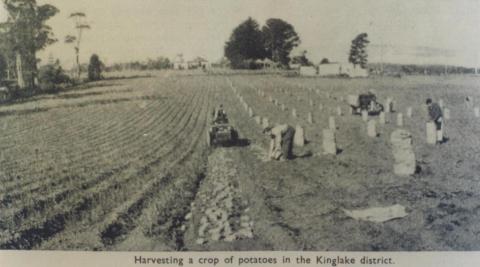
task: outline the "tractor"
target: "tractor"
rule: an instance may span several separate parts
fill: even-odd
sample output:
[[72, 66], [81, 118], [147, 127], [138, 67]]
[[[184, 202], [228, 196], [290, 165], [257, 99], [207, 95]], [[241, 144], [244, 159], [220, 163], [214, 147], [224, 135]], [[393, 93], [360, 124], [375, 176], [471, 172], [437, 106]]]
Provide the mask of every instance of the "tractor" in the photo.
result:
[[212, 124], [209, 128], [207, 132], [207, 143], [209, 147], [224, 146], [232, 146], [236, 144], [238, 140], [238, 132], [230, 125], [227, 117], [225, 113], [222, 114], [213, 118]]
[[357, 96], [351, 95], [348, 96], [348, 102], [352, 109], [352, 114], [359, 115], [360, 115], [363, 110], [367, 111], [369, 115], [377, 115], [381, 113], [384, 109], [383, 105], [377, 102], [375, 94], [374, 94], [370, 92], [365, 94], [361, 94]]

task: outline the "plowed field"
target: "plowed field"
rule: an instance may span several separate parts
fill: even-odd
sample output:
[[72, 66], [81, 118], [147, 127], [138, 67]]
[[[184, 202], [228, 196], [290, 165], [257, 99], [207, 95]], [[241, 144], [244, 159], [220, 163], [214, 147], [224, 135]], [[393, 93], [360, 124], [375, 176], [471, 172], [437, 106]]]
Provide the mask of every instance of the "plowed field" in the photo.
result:
[[[114, 250], [435, 250], [478, 250], [480, 229], [480, 164], [480, 119], [474, 116], [473, 103], [466, 104], [465, 96], [480, 99], [478, 77], [418, 77], [367, 79], [288, 78], [274, 75], [234, 75], [228, 76], [188, 75], [166, 72], [153, 77], [105, 81], [73, 89], [57, 95], [46, 95], [0, 107], [0, 249]], [[242, 106], [239, 96], [252, 108], [254, 113], [275, 122], [301, 126], [305, 129], [307, 145], [294, 148], [295, 159], [287, 162], [268, 162], [263, 159], [269, 141], [261, 133], [262, 129]], [[348, 94], [363, 92], [374, 90], [382, 104], [388, 96], [395, 100], [394, 112], [387, 115], [388, 124], [376, 126], [380, 136], [373, 138], [367, 136], [366, 125], [359, 116], [350, 115], [346, 99]], [[397, 127], [395, 121], [398, 113], [404, 113], [404, 129], [411, 131], [418, 172], [409, 177], [398, 177], [393, 172], [393, 158], [389, 136]], [[242, 142], [239, 146], [211, 149], [206, 146], [206, 134], [213, 106], [223, 103], [233, 126], [239, 131]], [[426, 115], [424, 105], [426, 97], [441, 99], [452, 114], [444, 126], [449, 140], [441, 145], [428, 145], [425, 138]], [[389, 206], [399, 204], [406, 208], [407, 216], [381, 223], [357, 220], [347, 216], [343, 209], [350, 210]], [[336, 132], [339, 155], [324, 155], [322, 148], [322, 129], [327, 128], [329, 116], [334, 116], [338, 128]], [[413, 116], [408, 118], [405, 111], [409, 107], [413, 107]], [[312, 112], [313, 124], [307, 121], [307, 112]], [[291, 116], [294, 107], [299, 117]], [[341, 116], [336, 113], [339, 106], [343, 112]]]

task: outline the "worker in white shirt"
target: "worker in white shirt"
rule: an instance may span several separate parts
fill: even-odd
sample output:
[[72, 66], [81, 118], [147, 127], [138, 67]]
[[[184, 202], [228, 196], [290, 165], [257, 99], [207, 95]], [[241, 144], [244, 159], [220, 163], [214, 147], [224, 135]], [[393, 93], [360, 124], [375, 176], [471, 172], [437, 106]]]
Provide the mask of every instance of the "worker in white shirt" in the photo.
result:
[[268, 156], [270, 159], [281, 160], [287, 160], [293, 158], [293, 152], [292, 154], [293, 146], [293, 140], [295, 132], [295, 129], [291, 126], [287, 124], [282, 124], [273, 127], [269, 127], [265, 128], [263, 132], [271, 138], [270, 146]]

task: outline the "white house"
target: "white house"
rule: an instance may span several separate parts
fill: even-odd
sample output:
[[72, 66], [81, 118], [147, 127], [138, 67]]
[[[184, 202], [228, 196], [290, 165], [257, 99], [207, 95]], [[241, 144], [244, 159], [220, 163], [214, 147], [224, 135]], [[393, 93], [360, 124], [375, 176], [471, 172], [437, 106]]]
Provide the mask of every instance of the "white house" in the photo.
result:
[[267, 58], [263, 59], [264, 60], [259, 59], [255, 60], [255, 64], [256, 64], [261, 68], [273, 68], [277, 66], [277, 64], [271, 60]]
[[173, 68], [177, 70], [189, 69], [188, 68], [188, 63], [183, 59], [183, 55], [182, 54], [178, 54], [175, 58], [173, 62]]
[[192, 60], [187, 62], [188, 68], [188, 69], [205, 68], [209, 68], [210, 66], [210, 65], [209, 61], [201, 57], [196, 57], [196, 58]]

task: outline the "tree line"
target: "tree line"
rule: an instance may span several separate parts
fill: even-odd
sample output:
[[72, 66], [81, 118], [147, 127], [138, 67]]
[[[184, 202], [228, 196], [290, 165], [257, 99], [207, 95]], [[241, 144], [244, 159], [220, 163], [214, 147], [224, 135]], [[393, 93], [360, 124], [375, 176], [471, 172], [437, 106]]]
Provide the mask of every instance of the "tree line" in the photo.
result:
[[38, 5], [35, 0], [3, 0], [3, 4], [8, 16], [7, 21], [0, 24], [0, 51], [2, 64], [5, 68], [6, 75], [10, 78], [15, 78], [20, 89], [30, 88], [31, 89], [35, 88], [38, 83], [38, 70], [36, 52], [57, 41], [54, 37], [51, 28], [45, 23], [59, 11], [56, 7], [48, 4], [42, 5]]
[[33, 94], [40, 90], [53, 90], [60, 85], [72, 84], [80, 80], [81, 71], [88, 71], [88, 80], [98, 80], [102, 78], [101, 73], [104, 66], [97, 54], [92, 54], [88, 66], [81, 66], [80, 61], [80, 46], [83, 32], [91, 27], [85, 21], [86, 14], [81, 12], [74, 12], [68, 17], [74, 21], [73, 29], [77, 34], [65, 36], [65, 43], [74, 45], [76, 59], [75, 74], [73, 80], [63, 69], [59, 61], [51, 59], [45, 66], [38, 67], [40, 61], [37, 57], [37, 52], [58, 41], [54, 35], [51, 27], [47, 25], [47, 21], [59, 13], [59, 9], [49, 4], [39, 5], [36, 0], [2, 0], [3, 7], [7, 13], [7, 21], [0, 23], [0, 82], [5, 80], [9, 83], [1, 82], [0, 86], [7, 85], [12, 90], [14, 95]]
[[168, 69], [173, 67], [173, 65], [169, 58], [165, 57], [159, 57], [155, 59], [149, 59], [146, 61], [134, 61], [122, 63], [115, 63], [105, 67], [105, 71], [113, 71], [136, 70], [157, 70]]
[[405, 64], [379, 63], [369, 63], [367, 66], [368, 69], [372, 70], [372, 72], [389, 76], [402, 75], [435, 75], [458, 74], [476, 74], [475, 68], [471, 68], [459, 66], [434, 64], [426, 65]]
[[[224, 51], [225, 56], [230, 62], [232, 68], [237, 69], [254, 69], [262, 66], [263, 60], [268, 59], [279, 67], [288, 68], [289, 64], [298, 64], [304, 66], [310, 66], [315, 65], [306, 57], [307, 51], [303, 51], [300, 55], [291, 58], [290, 54], [292, 50], [300, 45], [301, 41], [293, 25], [281, 19], [274, 18], [268, 19], [261, 29], [258, 22], [250, 17], [232, 31], [230, 38], [225, 44]], [[361, 33], [352, 40], [349, 56], [349, 62], [355, 66], [366, 67], [368, 60], [368, 56], [366, 48], [369, 42], [367, 33]], [[328, 59], [324, 58], [322, 64], [328, 63]]]
[[301, 41], [293, 26], [284, 20], [273, 18], [267, 20], [265, 25], [261, 29], [257, 21], [250, 17], [234, 29], [229, 39], [226, 43], [224, 49], [225, 57], [229, 59], [232, 68], [248, 68], [252, 69], [257, 67], [257, 61], [260, 60], [268, 59], [280, 66], [288, 66], [290, 59], [290, 52], [301, 43]]
[[[17, 91], [34, 91], [43, 87], [50, 89], [57, 84], [66, 84], [80, 81], [81, 73], [87, 71], [89, 80], [97, 80], [102, 78], [101, 71], [142, 70], [156, 70], [172, 68], [172, 63], [167, 57], [160, 57], [143, 61], [135, 61], [104, 66], [98, 55], [92, 55], [89, 64], [81, 64], [80, 53], [82, 37], [90, 27], [86, 20], [86, 14], [82, 12], [73, 12], [68, 17], [73, 23], [74, 34], [68, 34], [64, 39], [65, 43], [73, 46], [73, 50], [75, 57], [74, 75], [66, 75], [59, 61], [52, 60], [40, 68], [37, 52], [58, 41], [47, 22], [61, 11], [54, 6], [49, 4], [39, 5], [36, 0], [0, 0], [7, 13], [7, 21], [0, 23], [0, 85], [6, 80], [16, 83], [14, 88], [25, 89]], [[307, 51], [303, 51], [300, 55], [291, 57], [292, 50], [301, 44], [301, 40], [293, 25], [281, 19], [275, 18], [268, 19], [262, 27], [255, 19], [249, 17], [235, 28], [232, 32], [224, 47], [224, 54], [232, 68], [236, 69], [241, 68], [254, 69], [266, 64], [286, 68], [291, 64], [306, 66], [315, 65], [307, 58]], [[352, 40], [349, 55], [349, 62], [362, 68], [369, 68], [367, 49], [369, 42], [367, 33], [361, 33]], [[391, 66], [390, 69], [407, 74], [472, 73], [472, 69], [455, 67], [431, 66], [427, 68], [416, 65]], [[321, 64], [327, 64], [330, 60], [323, 58]]]

